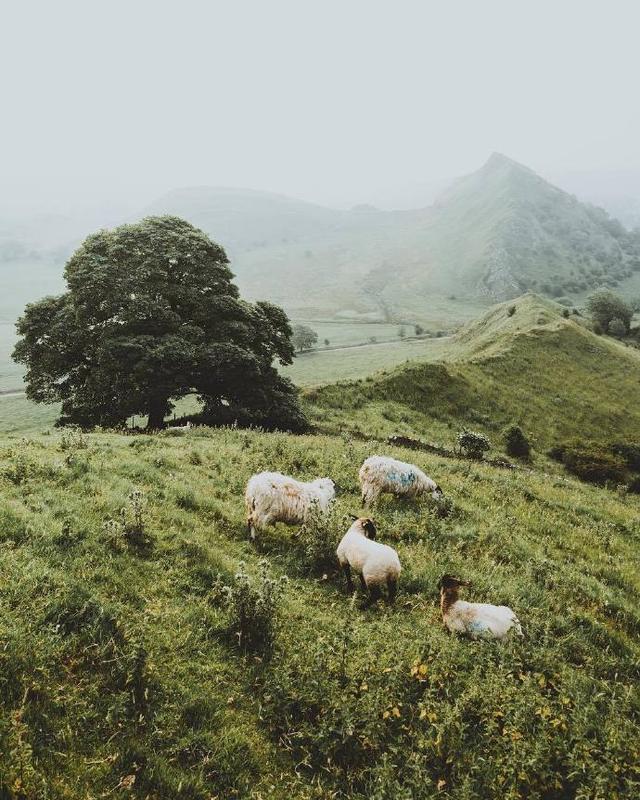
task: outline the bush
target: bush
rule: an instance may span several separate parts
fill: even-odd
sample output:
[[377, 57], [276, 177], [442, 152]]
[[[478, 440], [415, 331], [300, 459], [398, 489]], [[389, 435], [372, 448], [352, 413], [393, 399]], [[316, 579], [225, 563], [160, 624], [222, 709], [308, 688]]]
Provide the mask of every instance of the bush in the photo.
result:
[[507, 312], [507, 314], [510, 318], [511, 317], [516, 313], [516, 307], [517, 306], [513, 305], [511, 306], [510, 306]]
[[564, 464], [567, 471], [584, 481], [600, 485], [612, 482], [619, 484], [626, 482], [627, 474], [626, 463], [621, 457], [613, 453], [607, 447], [595, 442], [589, 442], [585, 443], [578, 441], [557, 445], [549, 451], [549, 456]]
[[259, 564], [259, 575], [254, 579], [247, 573], [245, 562], [241, 561], [232, 585], [224, 588], [224, 592], [230, 612], [230, 631], [237, 640], [239, 648], [244, 651], [260, 652], [264, 654], [269, 653], [275, 640], [277, 608], [288, 579], [285, 575], [275, 580], [268, 575], [268, 560], [262, 559]]
[[569, 318], [571, 313], [569, 309], [568, 308], [564, 308], [562, 312], [562, 316], [565, 318]]
[[529, 458], [531, 447], [529, 441], [519, 426], [514, 423], [506, 428], [503, 434], [505, 445], [505, 449], [508, 455], [520, 458]]
[[634, 494], [640, 494], [640, 476], [639, 476], [632, 479], [629, 483], [627, 489], [628, 492]]
[[299, 533], [299, 540], [301, 544], [303, 574], [323, 574], [332, 571], [336, 565], [336, 549], [343, 532], [342, 518], [332, 508], [328, 514], [323, 514], [316, 505], [309, 514]]
[[465, 429], [458, 436], [458, 444], [466, 456], [477, 459], [482, 459], [485, 452], [489, 450], [491, 446], [489, 439], [481, 433], [469, 431]]
[[609, 324], [608, 332], [612, 336], [618, 338], [624, 338], [627, 334], [627, 327], [623, 321], [618, 318], [614, 318]]
[[623, 458], [629, 468], [634, 471], [640, 472], [640, 443], [628, 442], [620, 442], [612, 444], [611, 451], [615, 454]]

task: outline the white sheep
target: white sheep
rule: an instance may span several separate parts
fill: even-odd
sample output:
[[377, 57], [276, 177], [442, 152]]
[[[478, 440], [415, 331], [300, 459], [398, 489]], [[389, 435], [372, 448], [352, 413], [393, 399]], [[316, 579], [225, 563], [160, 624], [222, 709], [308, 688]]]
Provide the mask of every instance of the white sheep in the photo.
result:
[[389, 493], [399, 497], [415, 497], [424, 493], [430, 493], [434, 499], [441, 499], [443, 495], [442, 491], [435, 481], [429, 477], [415, 465], [384, 456], [374, 456], [367, 458], [363, 463], [359, 472], [359, 479], [361, 487], [363, 506], [375, 502], [382, 493]]
[[480, 638], [489, 638], [502, 639], [513, 629], [519, 636], [523, 636], [521, 625], [515, 614], [509, 607], [480, 603], [470, 603], [459, 599], [459, 587], [472, 585], [469, 581], [464, 581], [449, 575], [444, 575], [438, 584], [440, 591], [442, 616], [445, 624], [449, 631], [466, 634], [475, 639]]
[[319, 478], [311, 482], [305, 483], [277, 472], [262, 472], [251, 477], [246, 487], [245, 498], [247, 513], [247, 527], [251, 539], [255, 539], [256, 532], [279, 521], [288, 524], [303, 524], [313, 508], [318, 508], [321, 513], [327, 513], [331, 504], [335, 497], [335, 486], [330, 478]]
[[401, 571], [401, 566], [397, 552], [389, 546], [376, 542], [376, 526], [370, 518], [361, 518], [353, 517], [354, 521], [338, 546], [336, 553], [346, 579], [348, 593], [353, 593], [354, 589], [351, 577], [351, 569], [359, 573], [363, 589], [369, 591], [371, 602], [375, 602], [380, 596], [383, 585], [387, 587], [388, 602], [392, 603], [396, 597], [398, 579]]
[[176, 432], [181, 434], [186, 433], [193, 427], [191, 421], [187, 421], [184, 425], [166, 426], [165, 430]]

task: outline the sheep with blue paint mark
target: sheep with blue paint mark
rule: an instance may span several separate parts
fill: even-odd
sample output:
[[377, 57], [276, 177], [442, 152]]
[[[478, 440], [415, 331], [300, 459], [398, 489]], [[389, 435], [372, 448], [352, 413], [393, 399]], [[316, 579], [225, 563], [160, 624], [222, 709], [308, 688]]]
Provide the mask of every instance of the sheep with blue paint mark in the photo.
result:
[[359, 475], [363, 505], [369, 505], [375, 502], [381, 494], [386, 493], [399, 497], [416, 497], [423, 494], [431, 494], [433, 499], [438, 500], [443, 497], [442, 491], [435, 481], [414, 465], [385, 456], [374, 455], [366, 459], [360, 468]]

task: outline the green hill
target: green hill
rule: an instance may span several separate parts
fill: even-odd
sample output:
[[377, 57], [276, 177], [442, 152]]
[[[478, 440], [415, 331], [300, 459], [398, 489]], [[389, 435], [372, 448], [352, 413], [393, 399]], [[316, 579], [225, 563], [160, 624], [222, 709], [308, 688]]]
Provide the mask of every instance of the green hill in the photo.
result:
[[[637, 438], [640, 422], [635, 400], [640, 379], [639, 352], [587, 331], [548, 300], [529, 294], [493, 309], [444, 344], [439, 363], [414, 363], [360, 380], [315, 389], [305, 400], [323, 434], [311, 436], [204, 428], [150, 435], [32, 431], [0, 436], [0, 797], [16, 800], [126, 796], [145, 798], [316, 800], [327, 797], [481, 800], [494, 796], [563, 800], [568, 797], [633, 798], [640, 788], [638, 738], [640, 501], [637, 496], [597, 488], [560, 476], [539, 451], [566, 436]], [[417, 463], [441, 484], [449, 505], [383, 499], [373, 511], [381, 540], [397, 548], [403, 567], [397, 604], [362, 610], [346, 593], [332, 553], [360, 503], [356, 475], [362, 460], [377, 451]], [[243, 489], [251, 473], [273, 468], [305, 479], [330, 474], [338, 488], [335, 515], [295, 536], [281, 525], [261, 536], [256, 547], [246, 541]], [[397, 433], [450, 445], [465, 423], [490, 435], [513, 419], [534, 437], [537, 451], [527, 469], [513, 470], [390, 446], [380, 440]], [[446, 634], [441, 623], [436, 584], [445, 571], [474, 581], [467, 598], [514, 607], [524, 627], [525, 639], [503, 643], [473, 642]], [[259, 643], [272, 622], [275, 637], [272, 648]], [[15, 418], [26, 401], [4, 399]], [[267, 613], [276, 585], [284, 594]]]
[[640, 353], [609, 338], [596, 336], [572, 318], [564, 318], [559, 305], [531, 294], [494, 307], [486, 315], [464, 328], [447, 346], [439, 363], [409, 363], [364, 379], [324, 387], [307, 393], [312, 417], [323, 431], [349, 430], [376, 436], [399, 434], [419, 437], [436, 430], [451, 443], [461, 425], [477, 428], [494, 437], [508, 423], [515, 421], [534, 437], [541, 448], [574, 436], [610, 441], [614, 437], [636, 437], [640, 427], [640, 411], [635, 400], [640, 382]]
[[[386, 453], [417, 462], [438, 480], [454, 507], [443, 520], [429, 504], [384, 500], [374, 512], [381, 540], [397, 548], [403, 567], [397, 604], [363, 611], [345, 595], [341, 577], [325, 559], [348, 524], [345, 514], [358, 509], [357, 468], [363, 459], [382, 446], [342, 437], [295, 437], [251, 431], [195, 429], [182, 436], [56, 435], [0, 439], [0, 796], [11, 799], [96, 797], [297, 799], [446, 797], [469, 800], [491, 797], [568, 798], [633, 798], [639, 789], [637, 682], [640, 650], [638, 500], [535, 472], [511, 472], [385, 446]], [[340, 487], [335, 520], [298, 539], [282, 526], [262, 536], [257, 549], [246, 541], [242, 491], [248, 476], [268, 466], [306, 478], [329, 473]], [[463, 640], [443, 631], [435, 584], [445, 571], [473, 580], [467, 598], [513, 606], [523, 625], [526, 638], [501, 644]], [[242, 652], [237, 617], [226, 607], [224, 585], [249, 598], [243, 580], [258, 584], [263, 557], [271, 577], [290, 576], [277, 612], [274, 649]], [[250, 599], [242, 612], [252, 619]]]
[[[458, 300], [491, 302], [534, 291], [550, 296], [583, 297], [586, 292], [600, 286], [640, 287], [640, 234], [629, 232], [600, 209], [582, 203], [510, 159], [495, 152], [480, 170], [455, 182], [431, 208], [413, 211], [387, 212], [368, 207], [337, 211], [267, 193], [203, 188], [174, 192], [153, 205], [150, 211], [182, 215], [230, 247], [240, 286], [252, 297], [268, 297], [285, 306], [294, 316], [334, 316], [390, 320], [422, 319], [429, 305], [453, 294]], [[457, 317], [455, 303], [449, 304], [452, 319]]]

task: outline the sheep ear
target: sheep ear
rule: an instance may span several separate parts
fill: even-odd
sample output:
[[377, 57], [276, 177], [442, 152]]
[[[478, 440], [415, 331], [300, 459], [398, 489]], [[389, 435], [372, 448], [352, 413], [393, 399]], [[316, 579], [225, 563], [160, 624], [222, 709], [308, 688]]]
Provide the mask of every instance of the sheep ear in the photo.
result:
[[354, 521], [359, 519], [360, 518], [356, 515], [349, 513], [348, 516]]

